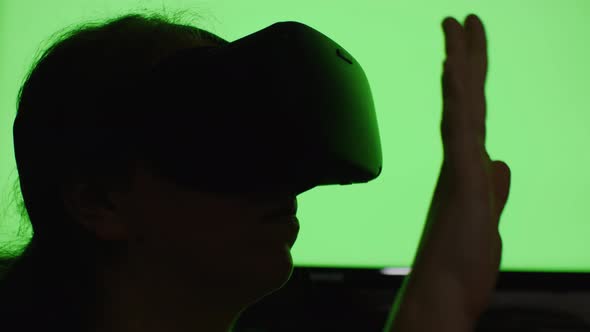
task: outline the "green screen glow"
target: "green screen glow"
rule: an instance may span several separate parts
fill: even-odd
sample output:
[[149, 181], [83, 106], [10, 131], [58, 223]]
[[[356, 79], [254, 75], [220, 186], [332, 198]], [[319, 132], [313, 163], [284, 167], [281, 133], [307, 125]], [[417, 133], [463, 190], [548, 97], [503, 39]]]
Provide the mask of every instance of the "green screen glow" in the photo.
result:
[[[347, 1], [337, 0], [222, 0], [200, 1], [165, 1], [167, 11], [186, 9], [199, 14], [194, 24], [232, 41], [280, 21], [300, 21], [320, 31], [340, 44], [361, 63], [372, 87], [383, 145], [384, 169], [380, 177], [369, 184], [318, 187], [299, 196], [300, 235], [292, 253], [297, 266], [378, 268], [411, 266], [443, 156], [439, 127], [442, 109], [441, 79], [444, 56], [444, 38], [441, 23], [447, 15], [462, 21], [470, 13], [478, 14], [486, 27], [489, 51], [489, 70], [487, 84], [488, 126], [487, 147], [492, 158], [506, 161], [512, 169], [512, 189], [501, 222], [501, 232], [504, 242], [502, 271], [541, 271], [590, 272], [590, 177], [586, 173], [590, 168], [590, 3], [584, 0], [573, 1], [491, 0], [483, 1], [450, 0], [446, 1], [382, 0]], [[162, 1], [82, 0], [35, 1], [31, 0], [0, 0], [0, 186], [3, 212], [1, 240], [13, 238], [17, 219], [9, 202], [10, 187], [17, 175], [13, 149], [12, 130], [18, 89], [37, 52], [55, 32], [73, 24], [105, 18], [140, 9], [163, 10]]]

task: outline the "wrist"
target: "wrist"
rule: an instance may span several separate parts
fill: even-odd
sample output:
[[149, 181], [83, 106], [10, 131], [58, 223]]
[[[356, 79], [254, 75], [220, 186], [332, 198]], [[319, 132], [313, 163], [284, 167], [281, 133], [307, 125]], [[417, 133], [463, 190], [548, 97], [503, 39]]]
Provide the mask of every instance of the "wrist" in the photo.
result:
[[473, 331], [479, 317], [468, 311], [460, 295], [454, 287], [446, 287], [445, 282], [441, 280], [424, 282], [417, 280], [412, 276], [408, 276], [397, 296], [391, 312], [387, 320], [384, 332], [412, 332], [416, 331], [459, 332]]

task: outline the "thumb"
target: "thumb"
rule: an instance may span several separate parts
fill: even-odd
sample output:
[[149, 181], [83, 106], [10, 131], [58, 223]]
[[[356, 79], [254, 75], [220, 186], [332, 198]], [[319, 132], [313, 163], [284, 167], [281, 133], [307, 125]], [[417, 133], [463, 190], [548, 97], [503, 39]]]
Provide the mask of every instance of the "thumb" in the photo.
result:
[[508, 165], [502, 161], [492, 161], [492, 171], [494, 191], [494, 203], [496, 215], [500, 217], [505, 207], [509, 194], [510, 187], [511, 181], [511, 171]]

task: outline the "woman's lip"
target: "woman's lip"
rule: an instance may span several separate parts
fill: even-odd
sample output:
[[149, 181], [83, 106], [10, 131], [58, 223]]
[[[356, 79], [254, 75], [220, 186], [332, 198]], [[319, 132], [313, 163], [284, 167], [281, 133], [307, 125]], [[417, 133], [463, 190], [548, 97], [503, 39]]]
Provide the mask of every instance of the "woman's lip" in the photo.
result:
[[265, 224], [294, 224], [299, 225], [299, 222], [295, 214], [291, 214], [287, 215], [270, 215], [266, 216], [262, 219], [262, 223]]
[[276, 209], [268, 213], [267, 216], [286, 216], [295, 215], [297, 211], [297, 206], [295, 205], [288, 205]]
[[263, 222], [265, 231], [266, 229], [273, 234], [272, 236], [276, 239], [280, 239], [287, 240], [291, 249], [296, 242], [300, 230], [300, 226], [298, 218], [294, 215], [282, 215], [284, 216], [267, 217]]

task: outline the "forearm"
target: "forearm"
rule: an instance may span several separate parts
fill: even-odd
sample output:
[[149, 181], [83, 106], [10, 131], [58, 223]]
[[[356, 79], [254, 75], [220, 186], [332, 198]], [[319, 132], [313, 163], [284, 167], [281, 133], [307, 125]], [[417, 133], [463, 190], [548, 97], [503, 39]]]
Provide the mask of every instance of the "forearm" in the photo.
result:
[[[442, 280], [435, 281], [431, 280], [425, 281], [408, 276], [398, 294], [386, 321], [383, 332], [459, 332], [470, 332], [474, 330], [477, 318], [467, 313], [464, 309], [464, 305], [456, 295], [452, 286], [445, 285], [446, 281]], [[437, 277], [426, 274], [418, 274], [415, 276], [425, 276], [432, 279]]]

